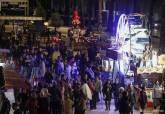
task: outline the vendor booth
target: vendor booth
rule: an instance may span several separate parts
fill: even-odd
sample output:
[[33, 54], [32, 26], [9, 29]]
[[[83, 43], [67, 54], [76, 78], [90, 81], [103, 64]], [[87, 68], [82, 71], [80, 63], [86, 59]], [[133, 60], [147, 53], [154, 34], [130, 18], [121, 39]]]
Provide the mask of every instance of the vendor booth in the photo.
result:
[[117, 78], [124, 84], [129, 84], [124, 82], [125, 77], [134, 76], [135, 72], [131, 68], [132, 62], [131, 64], [132, 59], [131, 54], [131, 47], [126, 46], [125, 44], [129, 42], [126, 42], [128, 37], [130, 37], [129, 24], [128, 19], [126, 14], [123, 14], [119, 17], [116, 29], [116, 37], [109, 42], [111, 42], [111, 46], [106, 49], [106, 57], [109, 58], [107, 62], [104, 63], [109, 64], [104, 66], [111, 66], [112, 81], [113, 80], [114, 82]]
[[[164, 77], [165, 69], [164, 71], [165, 65], [165, 55], [160, 55], [157, 60], [157, 61], [154, 62], [154, 61], [147, 59], [149, 60], [146, 60], [151, 62], [150, 64], [152, 65], [140, 67], [137, 70], [137, 72], [136, 81], [138, 85], [145, 85], [146, 89], [147, 97], [148, 101], [147, 106], [149, 107], [158, 106], [160, 102], [160, 100], [162, 97]], [[152, 59], [154, 58], [149, 58]], [[154, 57], [153, 55], [152, 57]], [[154, 60], [156, 60], [155, 58]]]

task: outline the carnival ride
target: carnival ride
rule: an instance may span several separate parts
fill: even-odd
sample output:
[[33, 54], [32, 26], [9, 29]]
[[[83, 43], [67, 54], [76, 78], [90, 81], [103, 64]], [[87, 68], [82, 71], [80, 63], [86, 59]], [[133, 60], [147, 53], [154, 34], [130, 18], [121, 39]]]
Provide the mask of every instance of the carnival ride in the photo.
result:
[[141, 57], [145, 48], [145, 44], [149, 44], [149, 29], [147, 26], [147, 19], [145, 15], [139, 14], [129, 14], [131, 15], [122, 14], [119, 18], [116, 31], [116, 37], [113, 43], [114, 45], [112, 47], [107, 49], [107, 57], [111, 58], [111, 61], [113, 61], [113, 69], [112, 78], [117, 78], [113, 76], [119, 75], [118, 74], [119, 72], [124, 75], [129, 75], [129, 76], [134, 74], [134, 72], [130, 70], [132, 56]]
[[148, 45], [150, 40], [149, 39], [150, 35], [148, 24], [148, 20], [146, 16], [145, 15], [134, 13], [136, 14], [131, 14], [127, 16], [125, 20], [127, 24], [123, 23], [122, 24], [119, 19], [119, 22], [119, 23], [123, 25], [124, 27], [122, 28], [118, 27], [116, 28], [121, 30], [117, 30], [116, 34], [123, 34], [124, 33], [125, 33], [124, 36], [121, 37], [121, 35], [119, 36], [120, 37], [116, 36], [116, 39], [120, 39], [120, 40], [119, 44], [121, 41], [123, 45], [121, 45], [123, 50], [126, 52], [128, 52], [133, 55], [137, 57], [140, 57], [140, 59], [143, 55], [143, 51], [145, 50], [145, 46]]
[[131, 28], [144, 28], [148, 29], [149, 27], [148, 19], [146, 15], [138, 13], [131, 13], [133, 14], [129, 14], [128, 17], [129, 23]]
[[131, 49], [131, 53], [137, 57], [142, 57], [143, 55], [143, 51], [145, 50], [145, 46], [149, 44], [150, 42], [149, 36], [150, 38], [150, 33], [148, 21], [147, 16], [146, 16], [142, 14], [135, 13], [133, 14], [128, 15], [128, 19], [130, 31], [130, 37], [127, 39], [126, 43], [126, 47], [129, 47]]
[[[120, 81], [121, 79], [123, 73], [124, 76], [128, 76], [132, 75], [131, 66], [131, 62], [132, 60], [134, 65], [134, 62], [131, 56], [142, 57], [143, 55], [143, 51], [146, 51], [145, 46], [149, 44], [149, 30], [146, 17], [144, 15], [136, 14], [126, 16], [125, 14], [124, 14], [120, 16], [117, 27], [115, 43], [116, 45], [113, 47], [108, 49], [107, 54], [112, 59], [113, 63], [113, 72], [112, 77], [114, 81], [118, 77]], [[146, 87], [146, 92], [148, 101], [147, 103], [147, 107], [153, 107], [153, 98], [160, 99], [160, 97], [154, 95], [156, 91], [160, 96], [163, 90], [161, 86], [155, 89], [154, 86], [155, 81], [157, 81], [161, 84], [163, 80], [162, 74], [164, 74], [165, 62], [165, 56], [163, 55], [160, 56], [158, 62], [157, 53], [155, 54], [154, 55], [155, 51], [152, 56], [152, 60], [148, 59], [144, 60], [145, 66], [137, 68], [136, 72], [137, 74], [138, 75], [134, 78], [136, 81], [135, 83], [139, 85], [144, 84]], [[149, 67], [146, 63], [150, 63]], [[124, 81], [125, 83], [125, 79], [124, 77]], [[153, 63], [156, 62], [155, 64]]]

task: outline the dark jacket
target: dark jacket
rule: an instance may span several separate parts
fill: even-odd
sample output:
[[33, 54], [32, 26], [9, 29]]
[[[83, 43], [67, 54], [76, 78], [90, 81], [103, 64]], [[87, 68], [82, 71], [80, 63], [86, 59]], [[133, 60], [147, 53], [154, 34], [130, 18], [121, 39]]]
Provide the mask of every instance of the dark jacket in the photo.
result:
[[103, 94], [105, 98], [103, 99], [106, 100], [111, 100], [112, 96], [112, 88], [111, 84], [109, 85], [110, 84], [105, 84], [103, 87]]
[[21, 114], [22, 113], [20, 109], [16, 109], [13, 113], [14, 114]]
[[140, 95], [139, 101], [141, 109], [144, 109], [147, 102], [147, 96], [145, 92], [146, 91], [142, 91], [141, 90]]
[[114, 82], [113, 87], [114, 97], [117, 98], [119, 98], [119, 91], [120, 85], [115, 83]]
[[0, 88], [4, 86], [5, 84], [4, 76], [3, 72], [3, 68], [4, 67], [0, 66]]
[[47, 97], [40, 97], [38, 101], [39, 109], [38, 110], [38, 114], [49, 114], [49, 98]]
[[11, 108], [9, 100], [6, 98], [4, 98], [2, 102], [2, 108], [1, 106], [0, 114], [9, 114], [10, 110], [10, 106]]
[[122, 114], [129, 114], [130, 112], [130, 110], [128, 98], [127, 96], [122, 96], [119, 100], [119, 113]]

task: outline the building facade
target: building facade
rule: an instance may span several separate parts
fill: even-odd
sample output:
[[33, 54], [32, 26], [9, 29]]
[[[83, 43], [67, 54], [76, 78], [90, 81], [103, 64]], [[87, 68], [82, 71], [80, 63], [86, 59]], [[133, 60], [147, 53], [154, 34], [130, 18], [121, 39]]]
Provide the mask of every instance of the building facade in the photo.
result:
[[2, 14], [10, 16], [28, 16], [29, 14], [29, 0], [0, 0], [0, 10], [2, 13]]

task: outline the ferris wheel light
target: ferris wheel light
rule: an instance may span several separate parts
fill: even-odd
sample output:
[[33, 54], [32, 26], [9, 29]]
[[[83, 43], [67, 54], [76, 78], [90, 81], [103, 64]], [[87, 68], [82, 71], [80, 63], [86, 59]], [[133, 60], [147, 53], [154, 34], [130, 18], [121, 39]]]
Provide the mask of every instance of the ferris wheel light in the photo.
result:
[[127, 35], [128, 37], [129, 32], [129, 28], [128, 19], [126, 14], [122, 14], [119, 19], [117, 26], [116, 35], [116, 41], [117, 43], [121, 43], [121, 46], [124, 42]]
[[156, 27], [159, 25], [156, 23], [153, 25]]

